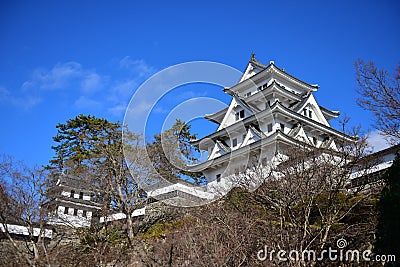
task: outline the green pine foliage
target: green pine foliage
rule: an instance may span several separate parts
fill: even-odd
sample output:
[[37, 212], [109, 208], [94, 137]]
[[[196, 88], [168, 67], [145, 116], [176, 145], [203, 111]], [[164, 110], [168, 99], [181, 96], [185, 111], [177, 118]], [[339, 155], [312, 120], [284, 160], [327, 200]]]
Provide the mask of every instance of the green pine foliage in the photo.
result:
[[100, 150], [101, 146], [106, 145], [121, 144], [121, 123], [114, 123], [102, 118], [98, 118], [90, 115], [81, 115], [74, 118], [67, 120], [66, 123], [60, 123], [56, 126], [57, 130], [57, 135], [53, 139], [57, 144], [51, 148], [55, 151], [55, 155], [47, 167], [54, 174], [58, 174], [63, 173], [73, 175], [78, 175], [87, 171], [91, 167], [104, 161], [104, 156]]
[[192, 164], [196, 162], [195, 152], [198, 150], [189, 144], [191, 140], [196, 139], [197, 135], [190, 132], [191, 126], [181, 120], [177, 119], [173, 126], [169, 129], [160, 134], [154, 135], [154, 140], [147, 145], [148, 153], [153, 165], [161, 177], [169, 181], [175, 182], [180, 179], [191, 181], [198, 185], [204, 184], [206, 178], [200, 173], [190, 172], [186, 170], [185, 165]]

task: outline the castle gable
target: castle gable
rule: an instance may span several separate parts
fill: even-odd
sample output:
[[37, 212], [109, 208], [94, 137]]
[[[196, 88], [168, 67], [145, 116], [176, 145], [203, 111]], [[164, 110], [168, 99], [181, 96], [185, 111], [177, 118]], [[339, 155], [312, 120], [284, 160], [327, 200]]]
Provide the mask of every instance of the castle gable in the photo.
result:
[[320, 107], [316, 101], [315, 98], [311, 92], [295, 109], [296, 112], [303, 115], [304, 116], [321, 123], [329, 127], [330, 127], [330, 125], [321, 111]]

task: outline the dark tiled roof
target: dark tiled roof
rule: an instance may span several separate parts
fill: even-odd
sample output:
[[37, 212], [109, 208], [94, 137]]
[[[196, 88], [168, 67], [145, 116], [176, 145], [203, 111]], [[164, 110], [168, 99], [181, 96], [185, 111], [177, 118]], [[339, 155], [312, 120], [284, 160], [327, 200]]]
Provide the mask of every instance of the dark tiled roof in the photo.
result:
[[231, 150], [229, 146], [223, 141], [222, 140], [218, 140], [216, 141], [219, 146], [221, 147], [224, 152], [230, 152]]

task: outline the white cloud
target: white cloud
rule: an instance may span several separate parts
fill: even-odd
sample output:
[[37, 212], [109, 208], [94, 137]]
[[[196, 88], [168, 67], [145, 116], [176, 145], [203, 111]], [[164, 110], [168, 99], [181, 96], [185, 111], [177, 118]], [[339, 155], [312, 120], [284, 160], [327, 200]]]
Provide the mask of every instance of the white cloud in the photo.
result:
[[156, 107], [151, 111], [158, 114], [168, 114], [166, 113], [170, 112], [170, 110], [161, 106], [157, 107]]
[[0, 98], [1, 100], [5, 100], [10, 96], [10, 92], [5, 88], [0, 86]]
[[39, 68], [34, 71], [31, 79], [23, 84], [22, 88], [25, 89], [34, 88], [51, 90], [60, 89], [66, 88], [72, 82], [77, 79], [81, 79], [84, 77], [85, 73], [80, 63], [74, 62], [67, 62], [65, 63], [58, 63], [50, 70], [43, 69]]
[[[126, 110], [128, 104], [134, 94], [140, 83], [144, 81], [144, 79], [152, 74], [155, 70], [154, 68], [148, 65], [142, 60], [133, 60], [128, 56], [119, 61], [119, 67], [129, 71], [128, 76], [123, 79], [114, 80], [109, 87], [108, 93], [106, 97], [109, 102], [111, 107], [108, 108], [108, 111], [115, 116], [120, 116], [124, 114]], [[134, 111], [137, 116], [143, 114], [151, 108], [151, 105], [146, 102], [147, 98], [144, 97], [142, 102], [136, 107]], [[146, 92], [151, 95], [155, 92]]]
[[24, 91], [37, 90], [43, 91], [50, 90], [69, 90], [72, 86], [75, 90], [77, 89], [83, 93], [90, 94], [101, 90], [108, 84], [108, 77], [101, 75], [95, 71], [90, 69], [85, 69], [79, 62], [68, 62], [64, 63], [59, 63], [49, 70], [41, 68], [34, 69], [31, 79], [23, 83], [22, 88]]
[[127, 105], [123, 104], [118, 104], [112, 107], [108, 108], [108, 112], [115, 116], [119, 117], [119, 116], [123, 115], [126, 109]]
[[88, 73], [81, 83], [81, 87], [83, 92], [88, 93], [90, 94], [101, 90], [105, 84], [106, 83], [105, 79], [98, 74], [93, 72], [89, 73]]
[[0, 87], [0, 103], [10, 104], [11, 105], [18, 108], [22, 109], [27, 110], [40, 103], [43, 100], [41, 98], [37, 96], [31, 95], [27, 93], [20, 96], [13, 95], [10, 91], [3, 87]]
[[147, 112], [151, 109], [152, 105], [152, 104], [145, 101], [140, 102], [139, 104], [135, 105], [135, 109], [131, 111], [134, 112], [136, 114], [141, 114]]
[[390, 143], [389, 145], [383, 136], [382, 136], [378, 130], [375, 130], [368, 135], [368, 139], [367, 140], [369, 144], [373, 149], [374, 152], [376, 152], [387, 148], [390, 147]]
[[79, 109], [96, 109], [101, 107], [102, 106], [100, 102], [93, 99], [89, 98], [85, 96], [81, 96], [75, 101], [74, 106]]
[[128, 70], [136, 75], [140, 77], [147, 76], [155, 72], [155, 69], [147, 64], [144, 60], [140, 59], [141, 60], [134, 60], [132, 59], [128, 56], [127, 56], [120, 60], [119, 64], [120, 68], [122, 68]]
[[112, 93], [112, 96], [117, 97], [118, 99], [125, 98], [123, 99], [129, 98], [131, 97], [137, 88], [138, 84], [138, 83], [135, 79], [131, 79], [129, 80], [121, 81], [117, 81], [112, 87], [110, 92]]
[[[134, 60], [129, 57], [125, 57], [114, 67], [120, 70], [117, 74], [112, 74], [114, 70], [112, 70], [108, 73], [102, 74], [92, 69], [84, 68], [80, 63], [73, 61], [62, 63], [58, 63], [49, 69], [43, 68], [38, 68], [33, 71], [31, 77], [26, 81], [22, 85], [18, 90], [11, 91], [0, 87], [0, 99], [2, 102], [9, 103], [16, 107], [28, 109], [42, 102], [46, 99], [51, 99], [55, 101], [59, 101], [64, 100], [71, 101], [71, 96], [75, 98], [70, 105], [78, 109], [97, 109], [101, 108], [113, 115], [118, 116], [123, 114], [130, 99], [140, 83], [154, 71], [154, 68], [148, 65], [142, 60]], [[122, 70], [128, 70], [128, 73]]]

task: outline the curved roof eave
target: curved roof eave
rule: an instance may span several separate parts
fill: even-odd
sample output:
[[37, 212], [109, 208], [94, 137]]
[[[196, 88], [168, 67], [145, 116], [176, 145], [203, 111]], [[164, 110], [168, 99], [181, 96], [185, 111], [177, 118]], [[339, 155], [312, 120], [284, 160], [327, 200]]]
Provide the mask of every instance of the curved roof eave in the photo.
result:
[[237, 149], [213, 159], [191, 166], [190, 171], [196, 172], [198, 171], [202, 171], [212, 166], [222, 164], [229, 160], [240, 156], [245, 153], [248, 153], [257, 148], [265, 146], [272, 143], [276, 140], [282, 141], [288, 144], [295, 145], [302, 145], [310, 149], [317, 148], [307, 143], [289, 136], [280, 130], [278, 128], [273, 134], [260, 139], [246, 146]]
[[317, 121], [315, 121], [307, 117], [302, 116], [299, 114], [285, 107], [279, 102], [275, 102], [271, 107], [271, 110], [275, 110], [273, 109], [278, 108], [282, 111], [283, 111], [290, 114], [287, 115], [291, 115], [302, 121], [312, 124], [323, 130], [325, 130], [334, 134], [337, 136], [344, 137], [349, 141], [357, 141], [358, 139], [357, 137], [353, 137], [343, 133], [333, 128], [327, 126]]
[[229, 88], [234, 90], [238, 87], [241, 87], [247, 83], [251, 82], [255, 84], [255, 81], [259, 80], [265, 74], [272, 70], [273, 71], [274, 71], [281, 76], [287, 78], [288, 80], [293, 82], [310, 91], [317, 91], [319, 87], [318, 85], [313, 85], [303, 81], [290, 74], [278, 67], [272, 62], [261, 71], [250, 77], [249, 78], [242, 81], [231, 87]]
[[[357, 141], [358, 139], [357, 137], [353, 137], [345, 134], [333, 128], [327, 126], [319, 122], [303, 116], [292, 110], [283, 106], [280, 102], [277, 101], [272, 105], [270, 109], [262, 111], [254, 115], [252, 115], [239, 122], [241, 122], [246, 125], [256, 120], [269, 115], [274, 112], [278, 111], [292, 117], [309, 124], [315, 126], [321, 130], [333, 134], [338, 137], [344, 137], [348, 141]], [[237, 123], [231, 125], [216, 132], [214, 132], [200, 139], [194, 140], [190, 143], [193, 145], [197, 145], [203, 140], [209, 138], [211, 139], [227, 133], [228, 132], [235, 129], [237, 127]]]
[[324, 107], [319, 105], [320, 109], [324, 116], [328, 116], [331, 120], [331, 118], [335, 118], [339, 116], [341, 112], [337, 111], [330, 110]]
[[266, 95], [270, 89], [276, 88], [276, 92], [277, 91], [283, 95], [286, 95], [287, 97], [291, 97], [298, 100], [299, 102], [301, 99], [301, 95], [296, 94], [288, 90], [287, 90], [281, 85], [275, 81], [274, 81], [267, 87], [259, 91], [255, 94], [254, 94], [247, 98], [250, 100], [247, 102], [250, 102], [254, 100], [256, 100], [252, 98], [256, 98], [257, 95], [260, 94]]
[[316, 90], [320, 87], [318, 85], [314, 85], [307, 83], [284, 71], [275, 65], [275, 64], [271, 63], [272, 67], [277, 70], [277, 71], [281, 76], [285, 76], [286, 77], [290, 79], [288, 80], [292, 80], [301, 85], [302, 85], [307, 88], [311, 91], [318, 91]]
[[198, 172], [196, 171], [201, 171], [209, 167], [214, 165], [223, 163], [232, 158], [235, 158], [244, 154], [245, 153], [250, 151], [263, 145], [268, 145], [268, 144], [273, 142], [277, 136], [278, 135], [278, 131], [277, 131], [271, 135], [267, 136], [266, 138], [262, 138], [246, 146], [242, 147], [239, 148], [228, 153], [221, 155], [220, 156], [215, 158], [189, 167], [189, 171]]

